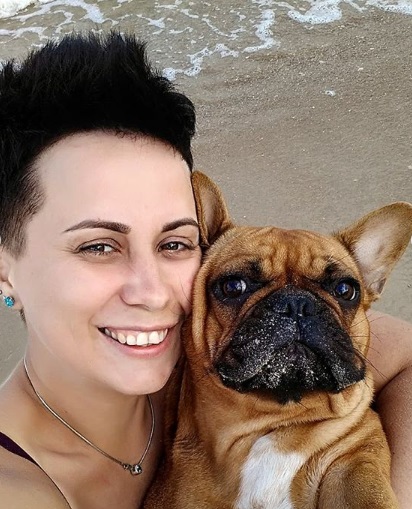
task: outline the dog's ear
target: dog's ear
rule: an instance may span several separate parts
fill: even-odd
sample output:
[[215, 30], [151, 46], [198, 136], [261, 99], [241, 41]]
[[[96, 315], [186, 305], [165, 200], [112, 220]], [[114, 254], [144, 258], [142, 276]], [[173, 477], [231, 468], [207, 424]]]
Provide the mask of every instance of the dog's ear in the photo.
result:
[[365, 216], [349, 227], [335, 234], [335, 237], [347, 247], [357, 262], [372, 301], [380, 296], [388, 276], [396, 263], [402, 255], [411, 240], [412, 232], [412, 204], [404, 202], [397, 202], [374, 211]]
[[191, 179], [200, 229], [201, 240], [203, 247], [208, 247], [222, 234], [233, 226], [222, 193], [216, 184], [208, 177], [198, 171], [192, 173]]

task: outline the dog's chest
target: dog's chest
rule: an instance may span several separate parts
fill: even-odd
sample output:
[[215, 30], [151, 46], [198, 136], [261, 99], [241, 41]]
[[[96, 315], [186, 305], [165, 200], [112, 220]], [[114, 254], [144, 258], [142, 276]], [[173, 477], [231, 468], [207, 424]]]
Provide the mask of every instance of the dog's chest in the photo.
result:
[[293, 479], [306, 460], [307, 456], [297, 453], [282, 453], [277, 450], [273, 441], [268, 437], [262, 437], [256, 441], [251, 450], [241, 471], [241, 476], [239, 496], [235, 504], [235, 509], [248, 509], [252, 508], [265, 509], [293, 509], [290, 493], [291, 484]]

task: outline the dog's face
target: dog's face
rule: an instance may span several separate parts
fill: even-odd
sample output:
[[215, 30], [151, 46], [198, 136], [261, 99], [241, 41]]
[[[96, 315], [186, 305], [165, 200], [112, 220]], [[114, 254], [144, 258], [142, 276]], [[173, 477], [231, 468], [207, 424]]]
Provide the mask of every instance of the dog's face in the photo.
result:
[[364, 312], [369, 299], [362, 287], [362, 277], [356, 264], [346, 249], [335, 239], [304, 231], [290, 231], [273, 228], [234, 228], [212, 247], [200, 275], [196, 291], [205, 291], [204, 302], [207, 311], [205, 335], [212, 366], [225, 385], [240, 391], [263, 391], [283, 403], [290, 400], [299, 401], [307, 391], [337, 392], [363, 379], [365, 372], [364, 356], [368, 340], [368, 327]]
[[365, 359], [369, 342], [369, 326], [365, 312], [382, 291], [387, 276], [409, 243], [412, 232], [412, 205], [400, 202], [374, 211], [339, 233], [329, 236], [307, 231], [269, 228], [235, 227], [231, 224], [220, 191], [201, 174], [198, 181], [193, 180], [203, 241], [212, 238], [215, 242], [207, 252], [205, 260], [195, 281], [191, 330], [186, 348], [191, 359], [198, 363], [202, 358], [204, 371], [216, 375], [224, 386], [242, 392], [257, 392], [280, 403], [297, 402], [310, 393], [337, 393], [364, 379], [366, 368]]

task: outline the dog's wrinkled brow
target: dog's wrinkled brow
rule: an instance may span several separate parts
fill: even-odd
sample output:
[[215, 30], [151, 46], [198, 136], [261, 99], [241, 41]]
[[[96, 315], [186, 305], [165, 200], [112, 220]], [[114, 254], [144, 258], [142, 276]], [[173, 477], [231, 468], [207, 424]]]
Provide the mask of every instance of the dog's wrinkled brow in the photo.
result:
[[325, 268], [323, 273], [319, 279], [323, 281], [327, 281], [331, 279], [344, 278], [352, 278], [355, 276], [350, 272], [347, 267], [341, 264], [337, 261], [332, 261], [327, 264]]
[[261, 266], [260, 262], [257, 260], [250, 260], [241, 265], [237, 265], [232, 267], [228, 267], [223, 271], [219, 273], [217, 278], [211, 282], [212, 287], [218, 280], [234, 277], [237, 278], [247, 277], [251, 280], [256, 282], [263, 283], [268, 279], [264, 275]]
[[247, 267], [247, 273], [252, 279], [259, 280], [263, 278], [263, 273], [261, 265], [259, 261], [257, 260], [252, 260], [248, 262]]

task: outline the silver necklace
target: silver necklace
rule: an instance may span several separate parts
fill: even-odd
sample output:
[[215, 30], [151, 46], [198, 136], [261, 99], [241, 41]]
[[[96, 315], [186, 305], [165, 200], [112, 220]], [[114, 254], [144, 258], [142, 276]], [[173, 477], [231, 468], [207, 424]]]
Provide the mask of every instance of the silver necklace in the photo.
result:
[[25, 373], [30, 385], [39, 401], [45, 409], [49, 412], [73, 433], [95, 450], [107, 458], [121, 466], [125, 471], [129, 471], [131, 475], [135, 476], [143, 473], [142, 464], [151, 446], [155, 428], [155, 415], [152, 401], [149, 395], [147, 395], [152, 419], [152, 424], [147, 444], [141, 457], [137, 463], [131, 464], [117, 459], [104, 451], [85, 437], [60, 416], [58, 413], [51, 408], [35, 388], [29, 375], [26, 363], [26, 359], [24, 357], [23, 361]]

